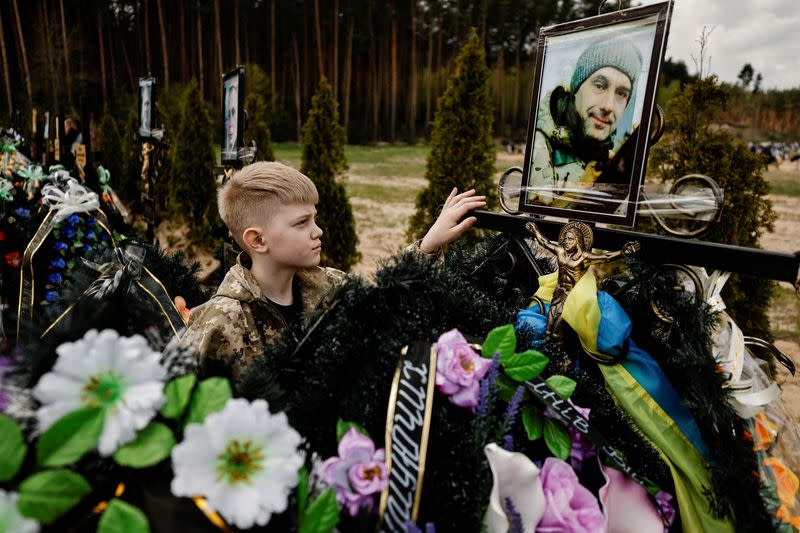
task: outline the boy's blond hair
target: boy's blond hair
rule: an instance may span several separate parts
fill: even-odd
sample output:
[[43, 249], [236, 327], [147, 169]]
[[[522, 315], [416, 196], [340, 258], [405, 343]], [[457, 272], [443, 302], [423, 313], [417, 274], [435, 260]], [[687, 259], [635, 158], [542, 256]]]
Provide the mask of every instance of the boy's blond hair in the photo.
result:
[[236, 172], [218, 192], [218, 207], [220, 216], [239, 246], [244, 248], [241, 238], [244, 231], [251, 226], [270, 220], [278, 206], [293, 203], [316, 204], [319, 198], [315, 185], [308, 177], [293, 168], [277, 162], [257, 162], [246, 166]]

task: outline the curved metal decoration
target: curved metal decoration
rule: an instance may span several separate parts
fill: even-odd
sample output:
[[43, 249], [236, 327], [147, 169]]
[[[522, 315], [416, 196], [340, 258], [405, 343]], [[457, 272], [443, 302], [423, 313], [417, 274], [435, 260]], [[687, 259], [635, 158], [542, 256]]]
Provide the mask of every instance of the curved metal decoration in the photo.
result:
[[[499, 181], [498, 188], [498, 195], [501, 207], [504, 211], [510, 214], [515, 215], [521, 214], [518, 208], [521, 195], [521, 176], [523, 172], [523, 167], [515, 166], [507, 169], [502, 175]], [[515, 185], [509, 182], [509, 177], [513, 174], [518, 172], [520, 175], [520, 181]], [[517, 207], [513, 208], [506, 203], [506, 195], [510, 199], [517, 199]]]
[[768, 350], [774, 358], [778, 361], [794, 376], [796, 372], [796, 367], [793, 361], [773, 344], [759, 338], [746, 336], [745, 335], [744, 340], [745, 345], [749, 347], [756, 347]]
[[[706, 232], [713, 224], [720, 220], [723, 200], [723, 193], [716, 181], [709, 177], [701, 174], [689, 174], [676, 180], [669, 190], [668, 195], [670, 208], [680, 213], [682, 217], [691, 221], [693, 225], [685, 228], [669, 223], [667, 219], [659, 214], [658, 210], [647, 205], [647, 211], [665, 231], [671, 235], [681, 237], [696, 237]], [[709, 220], [699, 218], [697, 212], [685, 207], [677, 200], [680, 196], [682, 191], [693, 186], [698, 186], [702, 189], [707, 189], [711, 191], [711, 197], [714, 202], [715, 216]]]

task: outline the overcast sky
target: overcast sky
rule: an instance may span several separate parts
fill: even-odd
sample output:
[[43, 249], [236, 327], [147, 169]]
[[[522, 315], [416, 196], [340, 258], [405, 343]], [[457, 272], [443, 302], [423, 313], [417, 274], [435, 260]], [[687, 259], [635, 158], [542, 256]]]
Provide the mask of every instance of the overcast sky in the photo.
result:
[[[800, 0], [675, 0], [667, 48], [665, 56], [684, 61], [692, 74], [697, 70], [690, 54], [699, 58], [699, 46], [696, 41], [704, 26], [714, 27], [710, 42], [711, 71], [727, 82], [735, 82], [743, 64], [750, 62], [756, 72], [761, 72], [763, 77], [762, 89], [777, 88], [782, 89], [800, 87]], [[642, 0], [643, 4], [656, 4], [658, 0]]]

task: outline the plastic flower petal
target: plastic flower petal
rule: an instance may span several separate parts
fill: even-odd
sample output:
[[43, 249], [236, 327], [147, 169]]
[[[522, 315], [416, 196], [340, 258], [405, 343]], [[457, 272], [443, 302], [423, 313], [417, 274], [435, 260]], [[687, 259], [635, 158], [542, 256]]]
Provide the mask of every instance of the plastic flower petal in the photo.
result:
[[298, 471], [304, 460], [298, 449], [302, 437], [289, 425], [285, 413], [271, 414], [265, 400], [248, 401], [243, 399], [230, 399], [222, 411], [208, 415], [202, 424], [191, 424], [186, 428], [184, 441], [172, 449], [173, 470], [175, 474], [170, 488], [175, 496], [204, 496], [209, 506], [221, 514], [224, 519], [242, 529], [266, 525], [273, 513], [280, 513], [287, 508], [288, 496], [298, 482]]
[[533, 462], [522, 453], [507, 451], [490, 442], [484, 449], [493, 477], [493, 486], [491, 491], [489, 507], [486, 514], [486, 523], [489, 533], [504, 533], [509, 530], [510, 517], [506, 502], [510, 501], [521, 519], [522, 533], [533, 533], [545, 511], [545, 497], [539, 470]]
[[599, 489], [599, 496], [608, 524], [608, 533], [663, 533], [665, 528], [660, 514], [655, 504], [644, 487], [621, 472], [600, 463], [600, 468], [606, 480], [606, 484]]
[[483, 358], [471, 348], [459, 330], [453, 329], [440, 336], [436, 344], [437, 356], [436, 384], [442, 393], [449, 396], [449, 400], [456, 405], [463, 407], [475, 408], [478, 404], [479, 392], [479, 383], [489, 370], [493, 361]]
[[36, 521], [23, 517], [19, 512], [17, 508], [17, 501], [20, 496], [16, 493], [10, 492], [0, 489], [0, 533], [35, 533], [39, 531], [39, 526]]
[[64, 415], [83, 407], [102, 407], [105, 412], [104, 424], [98, 445], [99, 454], [109, 456], [121, 445], [134, 439], [137, 431], [145, 427], [164, 403], [163, 383], [166, 373], [160, 362], [160, 353], [151, 350], [143, 336], [121, 337], [116, 331], [108, 329], [101, 332], [90, 330], [79, 341], [63, 343], [57, 349], [58, 358], [51, 372], [44, 375], [33, 390], [34, 397], [42, 404], [37, 413], [40, 430], [44, 431]]
[[338, 455], [325, 460], [319, 468], [320, 478], [325, 485], [335, 489], [338, 503], [348, 508], [350, 516], [356, 516], [361, 508], [371, 511], [374, 506], [375, 495], [381, 492], [388, 482], [388, 469], [385, 463], [385, 449], [376, 449], [371, 438], [352, 428], [342, 437], [338, 447]]
[[606, 520], [594, 495], [579, 483], [577, 476], [568, 463], [556, 458], [548, 457], [545, 461], [542, 471], [542, 483], [546, 501], [545, 511], [536, 529], [537, 533], [545, 533], [568, 532], [572, 533], [585, 532], [597, 532], [606, 530]]

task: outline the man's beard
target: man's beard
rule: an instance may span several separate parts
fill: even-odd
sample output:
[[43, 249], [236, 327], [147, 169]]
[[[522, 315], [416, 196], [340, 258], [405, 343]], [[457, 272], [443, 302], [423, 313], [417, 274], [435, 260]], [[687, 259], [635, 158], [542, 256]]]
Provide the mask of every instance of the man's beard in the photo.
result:
[[596, 161], [600, 164], [608, 162], [609, 156], [609, 152], [613, 145], [611, 138], [613, 131], [603, 140], [596, 139], [587, 134], [586, 129], [586, 120], [583, 119], [577, 110], [574, 101], [574, 97], [570, 96], [568, 100], [566, 112], [564, 117], [566, 125], [570, 133], [573, 150], [586, 161]]

